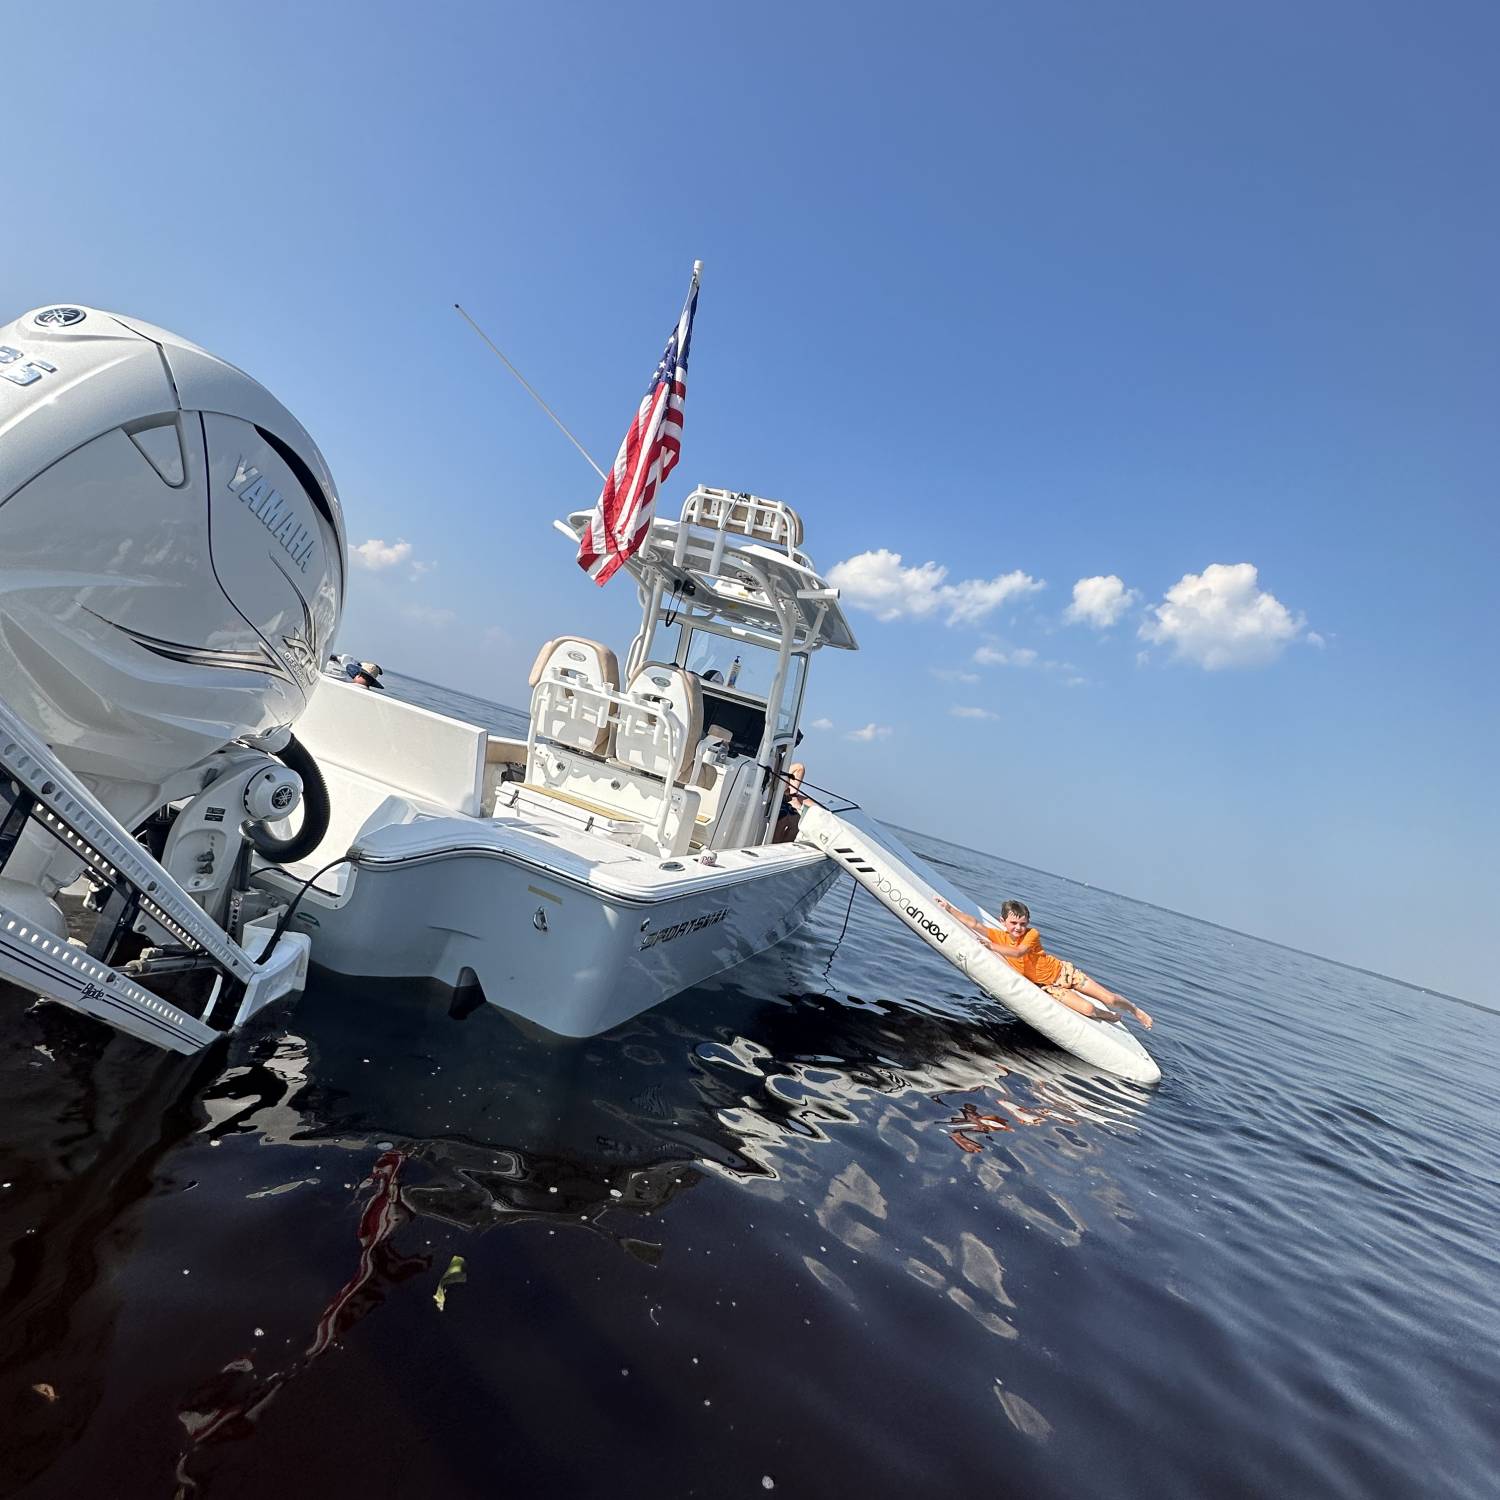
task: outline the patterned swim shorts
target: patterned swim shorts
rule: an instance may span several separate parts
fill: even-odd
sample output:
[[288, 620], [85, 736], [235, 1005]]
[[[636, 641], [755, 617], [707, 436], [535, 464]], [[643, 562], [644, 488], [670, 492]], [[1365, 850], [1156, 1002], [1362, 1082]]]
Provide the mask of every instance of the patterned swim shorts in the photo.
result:
[[1083, 984], [1092, 982], [1089, 976], [1070, 962], [1061, 960], [1061, 968], [1057, 977], [1046, 989], [1079, 989]]

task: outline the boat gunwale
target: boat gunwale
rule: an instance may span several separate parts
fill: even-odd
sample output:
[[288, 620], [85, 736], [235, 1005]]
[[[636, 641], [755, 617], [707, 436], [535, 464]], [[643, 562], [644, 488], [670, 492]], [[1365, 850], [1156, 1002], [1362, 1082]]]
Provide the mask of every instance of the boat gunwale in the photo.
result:
[[[439, 848], [392, 854], [361, 852], [349, 858], [354, 872], [387, 873], [401, 867], [457, 858], [488, 858], [538, 872], [583, 892], [624, 907], [651, 908], [703, 892], [734, 887], [825, 862], [838, 869], [819, 849], [800, 843], [784, 847], [803, 857], [781, 857], [750, 867], [701, 866], [693, 871], [671, 872], [680, 878], [654, 886], [655, 894], [642, 894], [643, 886], [631, 888], [598, 880], [598, 872], [612, 866], [596, 865], [587, 876], [568, 872], [526, 853], [489, 844], [455, 843]], [[307, 897], [322, 897], [320, 904], [339, 907], [350, 899], [355, 882], [352, 878], [342, 891], [312, 884], [307, 887]], [[257, 882], [270, 875], [273, 882], [299, 883], [296, 876], [279, 867], [264, 866], [256, 871]]]

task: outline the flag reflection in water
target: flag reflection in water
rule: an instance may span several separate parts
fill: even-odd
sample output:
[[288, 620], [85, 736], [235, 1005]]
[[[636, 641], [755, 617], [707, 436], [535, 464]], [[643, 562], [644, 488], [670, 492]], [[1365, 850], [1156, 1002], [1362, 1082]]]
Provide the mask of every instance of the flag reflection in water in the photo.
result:
[[333, 1346], [365, 1315], [382, 1304], [391, 1288], [431, 1268], [431, 1255], [403, 1255], [390, 1241], [399, 1229], [414, 1218], [398, 1180], [409, 1153], [393, 1149], [380, 1154], [366, 1180], [372, 1190], [361, 1212], [356, 1232], [359, 1254], [355, 1272], [324, 1307], [310, 1345], [290, 1366], [259, 1377], [249, 1356], [231, 1361], [197, 1391], [179, 1414], [190, 1440], [177, 1466], [178, 1500], [183, 1500], [199, 1487], [190, 1470], [195, 1456], [212, 1445], [241, 1440], [252, 1435], [259, 1416], [285, 1385]]

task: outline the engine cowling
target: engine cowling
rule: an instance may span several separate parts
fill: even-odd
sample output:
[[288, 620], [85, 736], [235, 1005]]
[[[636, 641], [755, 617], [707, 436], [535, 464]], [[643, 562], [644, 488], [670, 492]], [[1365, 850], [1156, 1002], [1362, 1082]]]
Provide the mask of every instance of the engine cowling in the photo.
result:
[[326, 465], [306, 430], [256, 380], [187, 341], [136, 319], [73, 305], [38, 309], [0, 328], [0, 693], [128, 824], [151, 809], [163, 786], [228, 743], [292, 726], [314, 689], [339, 623], [345, 585], [346, 543], [341, 507]]

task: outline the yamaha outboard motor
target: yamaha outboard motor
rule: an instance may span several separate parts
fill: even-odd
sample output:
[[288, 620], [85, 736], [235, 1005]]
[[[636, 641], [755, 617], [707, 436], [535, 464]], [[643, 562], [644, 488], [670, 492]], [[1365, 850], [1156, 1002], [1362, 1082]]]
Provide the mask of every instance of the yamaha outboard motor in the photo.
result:
[[71, 305], [40, 308], [0, 328], [0, 694], [128, 827], [161, 805], [180, 773], [241, 737], [260, 742], [293, 724], [318, 681], [339, 621], [345, 582], [345, 536], [341, 509], [327, 466], [305, 429], [256, 380], [183, 339], [136, 319]]
[[[327, 801], [317, 769], [292, 736], [337, 631], [345, 589], [346, 543], [340, 503], [323, 459], [306, 431], [256, 380], [185, 340], [149, 324], [79, 305], [38, 309], [0, 328], [0, 975], [158, 1044], [187, 1051], [302, 981], [308, 963], [305, 942], [250, 937], [245, 902], [248, 842], [271, 860], [297, 859], [317, 845], [327, 828]], [[101, 912], [85, 948], [70, 938], [54, 896], [84, 873]], [[177, 1008], [148, 987], [166, 974], [208, 975], [212, 1013]], [[286, 839], [270, 831], [303, 804], [302, 831]], [[132, 836], [149, 822], [157, 838], [148, 851]]]

